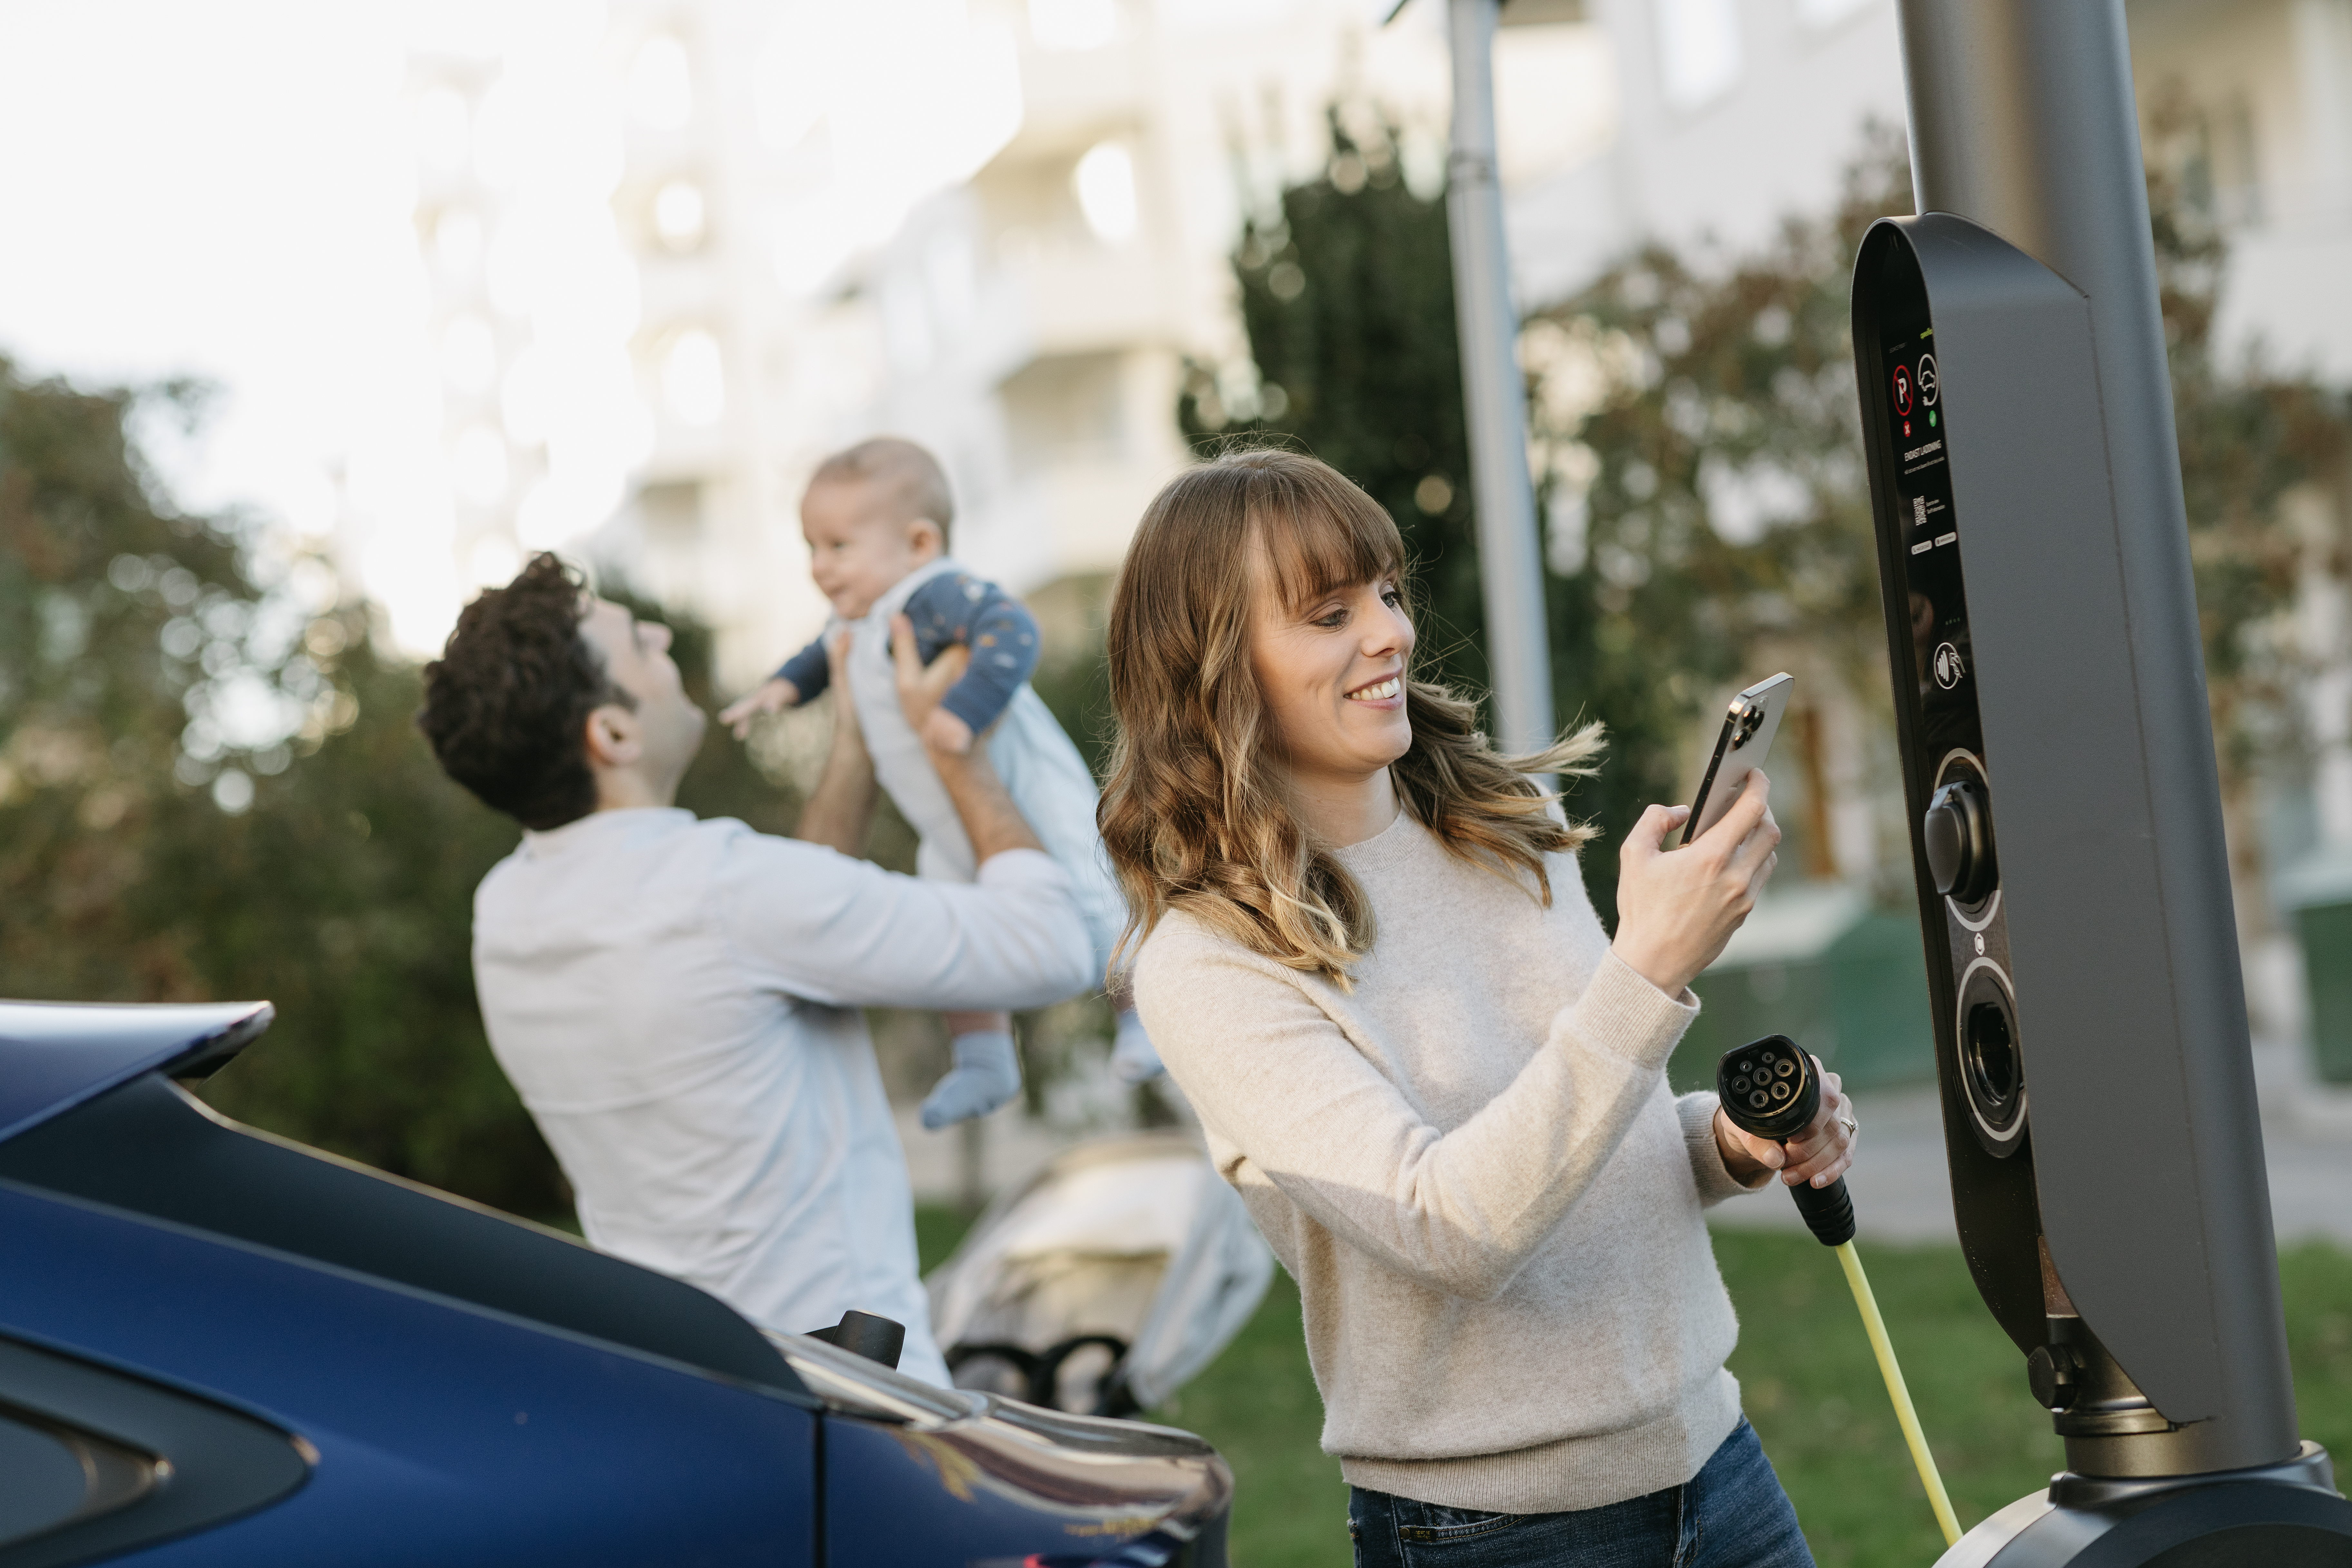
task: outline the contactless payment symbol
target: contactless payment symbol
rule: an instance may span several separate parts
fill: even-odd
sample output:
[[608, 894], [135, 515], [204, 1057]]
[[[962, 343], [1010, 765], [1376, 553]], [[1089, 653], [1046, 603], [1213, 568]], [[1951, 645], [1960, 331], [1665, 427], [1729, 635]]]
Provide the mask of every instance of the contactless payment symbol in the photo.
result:
[[1916, 381], [1921, 405], [1931, 407], [1937, 404], [1939, 388], [1939, 376], [1933, 354], [1921, 355], [1916, 373]]
[[1907, 366], [1898, 365], [1895, 368], [1893, 384], [1895, 405], [1898, 415], [1906, 417], [1911, 414], [1913, 404], [1913, 384], [1911, 374]]
[[1937, 645], [1933, 657], [1933, 675], [1938, 686], [1945, 690], [1951, 690], [1966, 674], [1961, 656], [1954, 644], [1948, 641]]

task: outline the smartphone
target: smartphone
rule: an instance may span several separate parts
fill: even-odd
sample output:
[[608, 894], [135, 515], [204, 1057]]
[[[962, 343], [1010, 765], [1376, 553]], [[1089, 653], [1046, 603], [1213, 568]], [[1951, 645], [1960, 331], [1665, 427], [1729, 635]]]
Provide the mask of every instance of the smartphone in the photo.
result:
[[1793, 677], [1783, 671], [1742, 691], [1731, 700], [1695, 797], [1681, 841], [1685, 846], [1718, 822], [1741, 794], [1748, 774], [1765, 763], [1793, 688]]

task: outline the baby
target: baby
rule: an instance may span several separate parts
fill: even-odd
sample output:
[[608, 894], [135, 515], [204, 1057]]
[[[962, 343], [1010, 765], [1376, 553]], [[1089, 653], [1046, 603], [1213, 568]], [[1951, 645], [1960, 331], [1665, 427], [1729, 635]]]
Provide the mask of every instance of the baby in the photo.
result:
[[[844, 698], [854, 702], [880, 783], [919, 837], [918, 872], [928, 877], [970, 882], [978, 871], [971, 845], [924, 745], [959, 753], [984, 736], [992, 764], [1046, 850], [1070, 873], [1103, 965], [1126, 918], [1096, 830], [1097, 785], [1077, 751], [1027, 682], [1040, 655], [1036, 624], [1020, 602], [957, 565], [945, 552], [953, 504], [943, 470], [927, 450], [907, 440], [878, 437], [835, 454], [819, 466], [802, 499], [802, 518], [814, 580], [835, 613], [825, 632], [719, 717], [743, 737], [754, 716], [800, 705], [818, 696], [829, 680], [825, 641], [843, 628], [850, 632]], [[1012, 1100], [1022, 1084], [1008, 1015], [1001, 1013], [950, 1013], [953, 1067], [925, 1100], [920, 1118], [928, 1130], [985, 1114]], [[953, 643], [970, 649], [971, 662], [917, 735], [898, 707], [888, 641], [891, 620], [901, 612], [910, 618], [924, 663]], [[1112, 993], [1118, 1025], [1112, 1064], [1124, 1081], [1141, 1082], [1162, 1069], [1122, 985]]]

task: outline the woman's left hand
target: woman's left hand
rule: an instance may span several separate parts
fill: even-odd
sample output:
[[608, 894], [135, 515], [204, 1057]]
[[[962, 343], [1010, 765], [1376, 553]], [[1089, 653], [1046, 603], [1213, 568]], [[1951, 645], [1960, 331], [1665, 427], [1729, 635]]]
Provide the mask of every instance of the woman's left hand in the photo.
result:
[[1823, 1188], [1841, 1177], [1851, 1164], [1858, 1131], [1851, 1101], [1843, 1094], [1840, 1076], [1822, 1068], [1818, 1058], [1812, 1058], [1822, 1087], [1822, 1101], [1813, 1121], [1784, 1145], [1741, 1131], [1719, 1108], [1714, 1119], [1714, 1132], [1727, 1169], [1742, 1184], [1751, 1184], [1765, 1171], [1778, 1171], [1784, 1185], [1806, 1183]]

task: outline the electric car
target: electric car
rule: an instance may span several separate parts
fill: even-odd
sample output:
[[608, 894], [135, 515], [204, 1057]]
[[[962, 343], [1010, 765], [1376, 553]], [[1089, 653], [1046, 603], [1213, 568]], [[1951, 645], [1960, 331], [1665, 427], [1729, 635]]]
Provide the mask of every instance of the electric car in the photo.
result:
[[225, 1121], [179, 1085], [216, 1068], [268, 1026], [268, 1005], [119, 1006], [0, 1003], [0, 1568], [52, 1568], [130, 1556], [156, 1568], [294, 1563], [683, 1565], [1223, 1568], [1232, 1473], [1209, 1445], [1169, 1428], [1063, 1414], [980, 1393], [934, 1388], [814, 1338], [764, 1333], [712, 1296], [528, 1223]]

